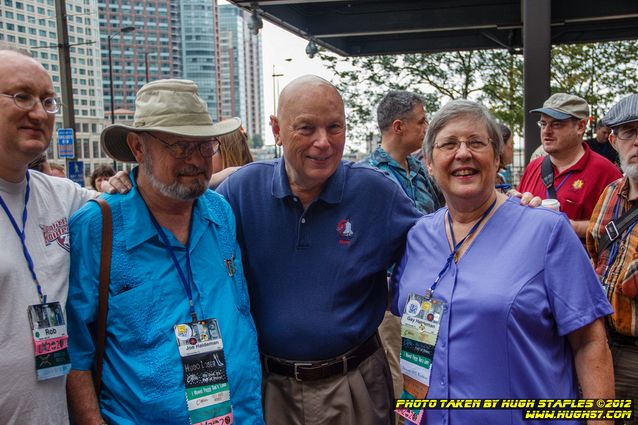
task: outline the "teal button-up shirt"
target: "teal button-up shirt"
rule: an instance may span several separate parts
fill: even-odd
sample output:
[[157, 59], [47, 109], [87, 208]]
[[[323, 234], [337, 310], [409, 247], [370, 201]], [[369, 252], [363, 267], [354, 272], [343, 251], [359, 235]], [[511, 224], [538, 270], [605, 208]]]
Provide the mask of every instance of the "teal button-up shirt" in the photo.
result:
[[[127, 195], [105, 196], [111, 208], [113, 221], [113, 241], [105, 351], [100, 406], [102, 414], [110, 424], [189, 424], [182, 365], [173, 328], [177, 324], [191, 322], [187, 293], [175, 267], [151, 220], [148, 209], [139, 193], [132, 173], [134, 187]], [[167, 229], [163, 229], [182, 269], [187, 273], [186, 249], [189, 255], [192, 274], [191, 292], [198, 320], [214, 318], [219, 322], [235, 423], [241, 424], [263, 424], [260, 392], [261, 372], [255, 327], [251, 316], [240, 251], [236, 241], [234, 217], [229, 205], [216, 193], [208, 191], [194, 202], [188, 248], [181, 244]], [[95, 357], [94, 328], [97, 318], [102, 218], [99, 206], [90, 201], [72, 217], [69, 224], [72, 243], [69, 298], [67, 304], [69, 331], [69, 345], [73, 370], [91, 370]], [[235, 272], [231, 277], [225, 261], [234, 259]]]

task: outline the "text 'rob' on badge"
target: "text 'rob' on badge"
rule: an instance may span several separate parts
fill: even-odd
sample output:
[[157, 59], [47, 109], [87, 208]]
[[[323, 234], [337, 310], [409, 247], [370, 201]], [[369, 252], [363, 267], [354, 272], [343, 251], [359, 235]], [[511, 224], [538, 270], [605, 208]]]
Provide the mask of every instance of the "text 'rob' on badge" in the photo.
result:
[[59, 302], [32, 305], [28, 307], [28, 314], [34, 345], [34, 349], [36, 372], [36, 379], [41, 380], [50, 379], [68, 374], [71, 368], [71, 364], [68, 349], [68, 338], [63, 309]]

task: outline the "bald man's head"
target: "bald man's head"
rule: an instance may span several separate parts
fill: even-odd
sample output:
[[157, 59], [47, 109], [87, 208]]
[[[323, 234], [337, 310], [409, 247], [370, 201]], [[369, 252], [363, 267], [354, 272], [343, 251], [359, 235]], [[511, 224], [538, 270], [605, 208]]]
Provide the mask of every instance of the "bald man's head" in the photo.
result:
[[281, 94], [276, 118], [271, 115], [271, 124], [276, 143], [283, 146], [283, 154], [289, 181], [294, 192], [296, 187], [307, 189], [311, 188], [311, 192], [320, 189], [326, 181], [336, 170], [341, 160], [345, 143], [345, 119], [344, 104], [341, 96], [332, 84], [318, 76], [308, 75], [294, 80], [285, 87]]
[[281, 111], [285, 109], [291, 99], [295, 99], [299, 97], [300, 93], [317, 90], [323, 90], [332, 91], [340, 100], [343, 108], [343, 101], [337, 89], [328, 81], [318, 76], [309, 74], [296, 78], [284, 87], [280, 94], [277, 111], [277, 116], [280, 117]]

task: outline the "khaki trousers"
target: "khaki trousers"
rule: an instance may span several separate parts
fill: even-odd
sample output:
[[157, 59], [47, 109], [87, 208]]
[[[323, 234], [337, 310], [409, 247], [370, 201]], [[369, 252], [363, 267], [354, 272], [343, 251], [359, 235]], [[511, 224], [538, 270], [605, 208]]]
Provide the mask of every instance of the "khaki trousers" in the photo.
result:
[[262, 384], [262, 396], [266, 425], [391, 425], [393, 421], [393, 411], [394, 405], [391, 376], [383, 348], [381, 347], [354, 370], [342, 375], [322, 380], [302, 382], [290, 377], [264, 372]]
[[382, 322], [378, 329], [378, 333], [385, 350], [391, 372], [395, 397], [400, 397], [403, 389], [403, 376], [400, 367], [401, 335], [401, 318], [393, 315], [390, 311], [386, 311]]

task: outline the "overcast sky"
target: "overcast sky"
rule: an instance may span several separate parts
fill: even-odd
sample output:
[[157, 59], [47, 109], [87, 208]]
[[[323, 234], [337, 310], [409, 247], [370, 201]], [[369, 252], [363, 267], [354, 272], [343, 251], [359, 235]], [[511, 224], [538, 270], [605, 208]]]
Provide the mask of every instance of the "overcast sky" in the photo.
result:
[[[307, 74], [315, 74], [330, 80], [330, 73], [322, 64], [321, 60], [316, 55], [314, 59], [309, 59], [305, 52], [307, 41], [264, 20], [264, 26], [261, 32], [263, 56], [264, 109], [265, 139], [265, 144], [273, 144], [274, 140], [269, 125], [269, 117], [273, 112], [273, 64], [277, 74], [284, 74], [278, 78], [279, 89], [283, 88], [287, 83], [300, 76]], [[224, 0], [219, 0], [217, 4], [229, 4]]]
[[[273, 64], [277, 74], [284, 74], [278, 78], [279, 89], [283, 88], [287, 83], [300, 76], [307, 74], [315, 74], [330, 80], [331, 73], [322, 65], [321, 61], [316, 55], [312, 60], [306, 55], [305, 51], [308, 41], [290, 33], [264, 20], [264, 27], [262, 31], [263, 63], [264, 101], [266, 144], [273, 144], [274, 140], [269, 125], [269, 117], [273, 112]], [[288, 61], [285, 59], [293, 59]]]

